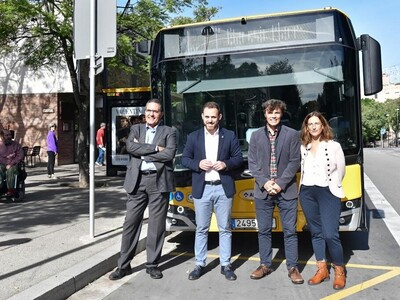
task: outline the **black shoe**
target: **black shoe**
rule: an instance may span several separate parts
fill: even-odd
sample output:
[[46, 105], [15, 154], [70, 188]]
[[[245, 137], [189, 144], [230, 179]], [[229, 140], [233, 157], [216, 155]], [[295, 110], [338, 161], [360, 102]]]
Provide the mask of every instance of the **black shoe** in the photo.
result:
[[199, 266], [201, 265], [196, 265], [195, 269], [189, 274], [188, 279], [191, 280], [196, 280], [200, 278], [205, 272], [205, 267]]
[[109, 276], [109, 279], [112, 280], [117, 280], [121, 279], [127, 275], [128, 275], [132, 274], [132, 270], [131, 267], [129, 267], [125, 269], [121, 269], [117, 268], [116, 271], [112, 272]]
[[146, 269], [146, 273], [149, 274], [151, 278], [156, 279], [161, 279], [163, 276], [162, 272], [156, 267], [149, 267]]
[[225, 275], [225, 278], [228, 280], [233, 281], [237, 279], [237, 277], [232, 269], [230, 265], [226, 265], [228, 266], [221, 266], [221, 274]]

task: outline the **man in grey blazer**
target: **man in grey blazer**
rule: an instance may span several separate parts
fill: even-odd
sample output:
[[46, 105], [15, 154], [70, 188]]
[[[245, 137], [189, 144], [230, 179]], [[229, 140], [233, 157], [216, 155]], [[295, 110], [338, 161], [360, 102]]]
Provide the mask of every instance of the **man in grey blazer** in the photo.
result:
[[127, 210], [123, 230], [120, 257], [118, 261], [118, 268], [108, 277], [112, 280], [118, 280], [132, 273], [130, 263], [134, 256], [139, 239], [145, 208], [149, 206], [148, 234], [147, 232], [146, 247], [147, 255], [146, 272], [154, 279], [162, 278], [162, 274], [158, 267], [165, 236], [166, 217], [170, 192], [175, 191], [175, 184], [173, 172], [173, 160], [176, 150], [176, 131], [170, 127], [159, 125], [163, 115], [162, 104], [156, 99], [152, 99], [147, 102], [145, 112], [146, 124], [136, 124], [132, 126], [126, 143], [127, 151], [131, 157], [128, 165], [123, 188], [127, 191]]
[[256, 131], [251, 135], [248, 154], [249, 169], [255, 180], [254, 194], [258, 227], [259, 252], [261, 265], [249, 276], [253, 279], [259, 279], [271, 273], [272, 257], [272, 245], [271, 236], [274, 207], [278, 205], [284, 236], [284, 245], [288, 275], [292, 282], [301, 285], [304, 281], [298, 269], [298, 243], [296, 229], [298, 201], [297, 197], [296, 174], [300, 166], [300, 137], [298, 132], [293, 129], [281, 124], [281, 119], [286, 109], [286, 104], [280, 100], [273, 99], [265, 101], [262, 105], [267, 124]]

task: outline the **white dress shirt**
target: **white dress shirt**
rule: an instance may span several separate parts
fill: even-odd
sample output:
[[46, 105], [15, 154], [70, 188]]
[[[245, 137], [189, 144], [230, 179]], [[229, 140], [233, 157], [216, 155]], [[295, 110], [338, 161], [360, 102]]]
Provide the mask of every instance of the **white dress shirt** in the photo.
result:
[[[153, 142], [157, 127], [158, 127], [158, 125], [154, 127], [155, 128], [149, 127], [146, 123], [146, 134], [145, 143], [148, 144], [152, 144]], [[151, 162], [146, 162], [142, 157], [141, 171], [156, 170], [157, 170], [155, 165]]]
[[[206, 159], [212, 162], [212, 163], [216, 163], [217, 162], [217, 158], [219, 142], [219, 129], [217, 129], [215, 133], [211, 135], [206, 129], [204, 130], [205, 134], [205, 147]], [[220, 180], [219, 172], [213, 169], [211, 170], [206, 172], [205, 177], [205, 181], [209, 181]]]

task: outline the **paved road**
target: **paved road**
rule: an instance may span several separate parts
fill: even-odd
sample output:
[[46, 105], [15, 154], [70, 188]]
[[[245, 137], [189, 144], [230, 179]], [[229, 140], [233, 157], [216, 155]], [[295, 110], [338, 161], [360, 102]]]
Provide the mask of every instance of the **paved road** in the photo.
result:
[[[214, 233], [210, 238], [207, 273], [197, 281], [189, 281], [187, 277], [194, 264], [193, 251], [193, 233], [176, 233], [168, 238], [165, 244], [162, 267], [164, 278], [158, 281], [151, 280], [144, 270], [145, 254], [143, 253], [134, 259], [132, 266], [136, 269], [134, 274], [116, 282], [107, 279], [109, 272], [84, 289], [71, 296], [69, 300], [128, 299], [243, 299], [259, 299], [263, 298], [280, 299], [363, 299], [372, 300], [379, 299], [392, 300], [399, 299], [400, 291], [400, 248], [395, 238], [398, 233], [390, 231], [385, 223], [389, 221], [389, 215], [375, 207], [371, 198], [376, 197], [369, 185], [368, 190], [371, 194], [366, 195], [369, 232], [342, 233], [341, 236], [347, 261], [348, 277], [346, 290], [338, 291], [332, 290], [332, 281], [316, 286], [294, 285], [289, 281], [283, 258], [283, 240], [280, 234], [274, 235], [274, 266], [276, 271], [266, 278], [256, 281], [250, 279], [249, 275], [258, 265], [257, 235], [253, 234], [235, 234], [233, 248], [233, 264], [239, 279], [235, 282], [227, 282], [219, 272], [218, 255], [218, 236]], [[398, 168], [400, 151], [394, 150], [367, 149], [365, 153], [366, 174], [377, 182], [376, 189], [383, 190], [388, 200], [398, 204], [399, 180], [394, 183], [399, 175]], [[306, 279], [313, 276], [316, 268], [308, 234], [304, 233], [299, 235], [301, 270]], [[389, 189], [384, 188], [388, 183], [394, 185]]]
[[[88, 189], [77, 188], [78, 176], [78, 165], [67, 165], [55, 168], [59, 180], [51, 180], [47, 178], [45, 167], [27, 168], [28, 176], [26, 180], [26, 200], [21, 203], [14, 203], [1, 198], [0, 203], [0, 299], [7, 299], [13, 296], [25, 299], [51, 291], [55, 291], [62, 298], [62, 290], [69, 290], [74, 285], [79, 288], [108, 271], [115, 265], [115, 257], [118, 253], [120, 240], [121, 228], [125, 212], [125, 194], [122, 188], [122, 177], [105, 177], [105, 168], [96, 167], [96, 190], [95, 239], [90, 239], [89, 234], [89, 202]], [[28, 290], [29, 297], [19, 293]], [[101, 270], [97, 271], [100, 262], [104, 263]], [[85, 274], [84, 269], [91, 270], [91, 274]], [[89, 261], [98, 255], [96, 262]], [[109, 258], [113, 258], [109, 263], [105, 263]], [[73, 280], [77, 275], [82, 277]], [[68, 295], [76, 291], [72, 290]], [[104, 251], [108, 252], [101, 256]], [[97, 269], [92, 269], [95, 265]]]

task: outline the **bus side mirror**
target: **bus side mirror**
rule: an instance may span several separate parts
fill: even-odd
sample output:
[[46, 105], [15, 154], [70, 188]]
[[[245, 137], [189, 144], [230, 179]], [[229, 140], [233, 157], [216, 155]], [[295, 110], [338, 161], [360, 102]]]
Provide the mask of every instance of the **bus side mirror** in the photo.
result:
[[150, 55], [151, 54], [151, 50], [152, 42], [151, 40], [143, 40], [145, 41], [140, 41], [140, 42], [136, 44], [136, 52], [139, 56], [144, 57], [146, 57]]
[[368, 35], [366, 34], [360, 36], [357, 40], [358, 44], [358, 48], [362, 51], [363, 77], [364, 81], [364, 93], [366, 96], [376, 94], [382, 90], [382, 76], [381, 53], [380, 44], [374, 39]]

